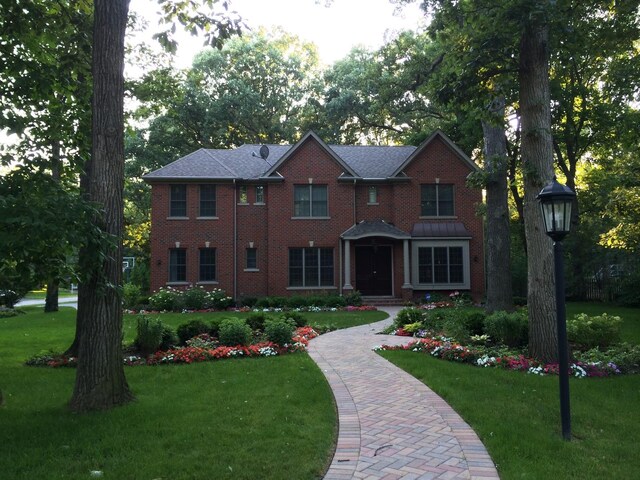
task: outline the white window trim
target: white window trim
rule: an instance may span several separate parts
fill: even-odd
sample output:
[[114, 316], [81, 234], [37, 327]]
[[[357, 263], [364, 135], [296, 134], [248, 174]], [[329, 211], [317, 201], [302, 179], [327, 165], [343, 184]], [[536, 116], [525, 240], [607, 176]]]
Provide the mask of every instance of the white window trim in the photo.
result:
[[[413, 287], [417, 289], [427, 289], [442, 290], [459, 289], [466, 290], [470, 289], [470, 267], [469, 244], [469, 240], [454, 240], [448, 239], [426, 240], [412, 240], [412, 279]], [[463, 276], [464, 282], [460, 283], [419, 283], [418, 260], [418, 249], [422, 247], [462, 247], [463, 265]]]

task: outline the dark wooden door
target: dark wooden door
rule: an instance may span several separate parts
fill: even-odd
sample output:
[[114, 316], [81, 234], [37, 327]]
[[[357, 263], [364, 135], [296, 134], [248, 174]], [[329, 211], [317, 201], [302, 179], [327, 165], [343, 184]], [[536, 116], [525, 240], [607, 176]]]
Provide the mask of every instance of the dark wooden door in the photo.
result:
[[363, 295], [368, 296], [383, 296], [392, 295], [392, 272], [391, 263], [392, 248], [389, 246], [356, 246], [355, 250], [356, 282], [355, 288]]

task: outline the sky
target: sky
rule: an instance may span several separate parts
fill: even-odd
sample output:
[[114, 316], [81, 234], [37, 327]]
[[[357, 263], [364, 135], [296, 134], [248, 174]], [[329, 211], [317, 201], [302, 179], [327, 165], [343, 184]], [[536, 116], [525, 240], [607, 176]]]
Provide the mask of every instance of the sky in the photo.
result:
[[[419, 9], [417, 1], [401, 9], [389, 0], [318, 0], [230, 0], [230, 10], [237, 11], [250, 28], [281, 26], [285, 31], [317, 45], [321, 62], [329, 66], [337, 60], [345, 57], [354, 46], [360, 45], [373, 49], [382, 46], [395, 32], [408, 29], [415, 30], [424, 24], [424, 15]], [[180, 45], [176, 67], [184, 68], [190, 66], [194, 54], [201, 50], [202, 41], [185, 34], [178, 37]], [[151, 0], [132, 0], [130, 9], [150, 14], [149, 4], [156, 4]]]

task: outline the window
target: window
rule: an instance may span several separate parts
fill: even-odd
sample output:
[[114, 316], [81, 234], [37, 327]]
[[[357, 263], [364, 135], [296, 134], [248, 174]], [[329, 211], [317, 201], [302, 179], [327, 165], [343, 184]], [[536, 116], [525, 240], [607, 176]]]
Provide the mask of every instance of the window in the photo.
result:
[[454, 216], [454, 206], [453, 185], [435, 184], [421, 185], [421, 216]]
[[256, 270], [257, 268], [257, 249], [255, 248], [247, 248], [246, 251], [246, 269], [249, 270]]
[[216, 217], [216, 185], [200, 185], [200, 202], [199, 217]]
[[334, 286], [333, 248], [291, 248], [289, 251], [289, 286], [294, 287], [315, 287]]
[[211, 282], [216, 280], [216, 248], [204, 248], [200, 249], [199, 268], [199, 282]]
[[265, 203], [264, 192], [264, 186], [258, 185], [260, 186], [256, 186], [255, 191], [255, 203], [258, 204], [263, 204]]
[[327, 196], [327, 185], [294, 185], [294, 217], [328, 217]]
[[368, 191], [368, 203], [371, 204], [376, 204], [378, 203], [377, 194], [377, 187], [375, 186], [369, 186]]
[[240, 204], [247, 204], [248, 202], [248, 197], [247, 186], [243, 185], [239, 187], [239, 200], [238, 200]]
[[186, 282], [186, 250], [177, 248], [175, 249], [170, 249], [169, 268], [169, 282]]
[[419, 285], [447, 288], [469, 288], [470, 267], [469, 262], [469, 248], [467, 240], [435, 240], [431, 241], [414, 241], [414, 284]]
[[187, 190], [186, 185], [171, 185], [170, 190], [170, 217], [187, 217]]

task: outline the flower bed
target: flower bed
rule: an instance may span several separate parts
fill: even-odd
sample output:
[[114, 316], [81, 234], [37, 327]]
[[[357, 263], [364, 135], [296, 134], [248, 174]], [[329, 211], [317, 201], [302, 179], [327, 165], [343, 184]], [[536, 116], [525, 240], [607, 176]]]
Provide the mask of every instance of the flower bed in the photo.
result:
[[[331, 307], [318, 307], [314, 306], [308, 307], [302, 307], [289, 309], [277, 308], [262, 308], [236, 307], [224, 309], [223, 311], [244, 313], [251, 312], [275, 312], [277, 313], [290, 311], [299, 312], [329, 312], [344, 311], [348, 312], [367, 311], [377, 311], [377, 307], [369, 305], [363, 305], [361, 306]], [[164, 313], [168, 310], [157, 311], [159, 310], [145, 310], [125, 309], [124, 314], [157, 314]], [[201, 309], [195, 310], [183, 309], [180, 313], [208, 313], [222, 311], [218, 309], [211, 308], [207, 309]]]
[[[129, 366], [140, 365], [153, 365], [186, 363], [186, 364], [230, 358], [255, 357], [268, 357], [290, 353], [306, 351], [309, 341], [319, 335], [313, 328], [307, 326], [297, 328], [290, 343], [282, 346], [269, 342], [262, 342], [247, 346], [219, 346], [212, 348], [190, 345], [157, 352], [147, 357], [133, 354], [124, 356], [123, 360], [124, 364]], [[55, 368], [64, 367], [77, 367], [77, 358], [53, 353], [47, 353], [30, 358], [25, 364], [32, 366], [43, 366]]]
[[[397, 350], [406, 350], [427, 353], [437, 358], [469, 364], [481, 367], [493, 367], [525, 372], [538, 375], [557, 375], [559, 370], [558, 364], [544, 364], [534, 359], [517, 354], [494, 356], [487, 354], [487, 349], [481, 348], [468, 347], [455, 342], [445, 337], [436, 336], [419, 339], [408, 344], [398, 346], [382, 345], [374, 347], [374, 351]], [[591, 363], [583, 362], [575, 362], [570, 365], [570, 374], [576, 378], [597, 377], [603, 377], [622, 373], [619, 368], [612, 362], [595, 362]]]

